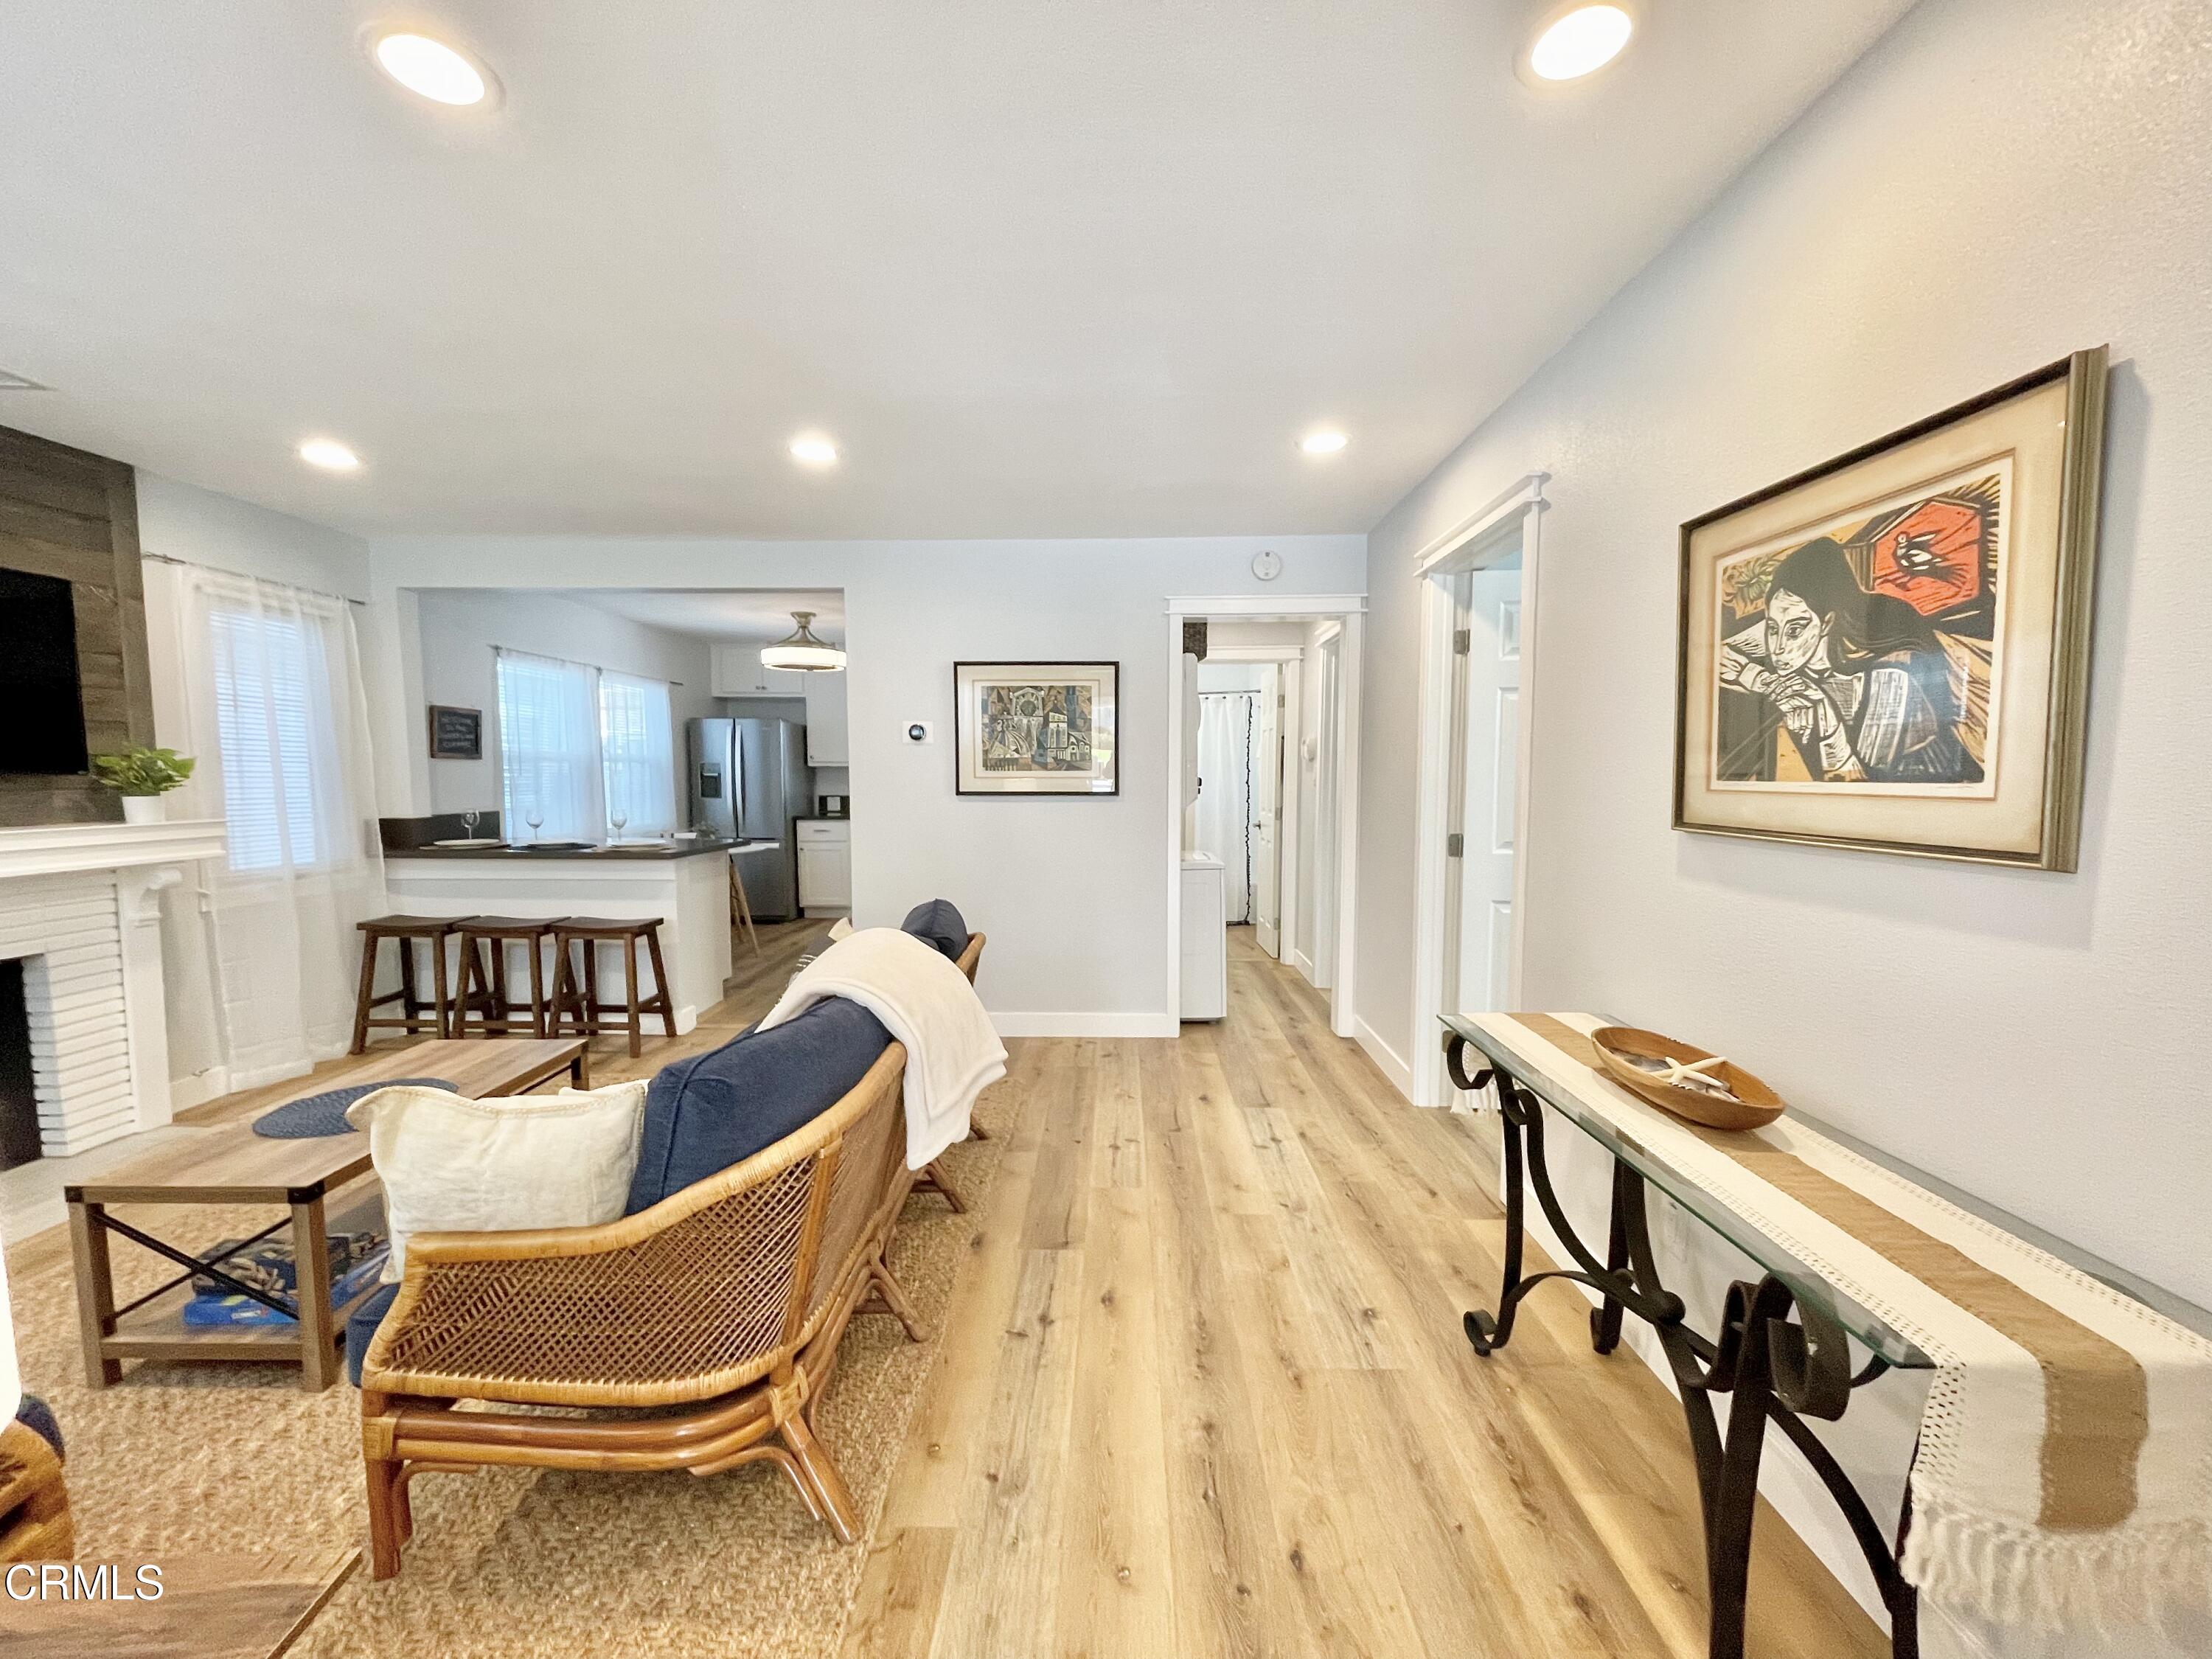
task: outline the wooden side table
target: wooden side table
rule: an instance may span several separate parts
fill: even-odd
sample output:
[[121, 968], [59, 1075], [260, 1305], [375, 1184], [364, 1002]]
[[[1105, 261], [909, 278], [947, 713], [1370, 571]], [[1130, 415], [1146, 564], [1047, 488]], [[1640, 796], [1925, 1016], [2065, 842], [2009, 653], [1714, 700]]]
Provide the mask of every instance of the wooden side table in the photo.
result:
[[[243, 1122], [206, 1131], [88, 1182], [65, 1187], [88, 1384], [97, 1389], [119, 1382], [125, 1358], [177, 1358], [299, 1364], [303, 1388], [316, 1392], [339, 1376], [345, 1308], [332, 1308], [327, 1244], [331, 1196], [372, 1171], [368, 1137], [356, 1133], [294, 1140], [262, 1137]], [[435, 1040], [395, 1049], [316, 1084], [324, 1088], [399, 1077], [441, 1076], [476, 1099], [520, 1093], [567, 1073], [578, 1087], [589, 1086], [585, 1042], [574, 1039]], [[113, 1205], [185, 1206], [281, 1205], [289, 1213], [246, 1243], [290, 1228], [299, 1273], [295, 1296], [262, 1291], [111, 1213]], [[185, 1327], [180, 1316], [196, 1273], [297, 1320], [269, 1327]], [[119, 1235], [180, 1267], [182, 1273], [130, 1304], [117, 1307], [110, 1255], [111, 1235]], [[362, 1208], [375, 1201], [366, 1187], [356, 1195]]]

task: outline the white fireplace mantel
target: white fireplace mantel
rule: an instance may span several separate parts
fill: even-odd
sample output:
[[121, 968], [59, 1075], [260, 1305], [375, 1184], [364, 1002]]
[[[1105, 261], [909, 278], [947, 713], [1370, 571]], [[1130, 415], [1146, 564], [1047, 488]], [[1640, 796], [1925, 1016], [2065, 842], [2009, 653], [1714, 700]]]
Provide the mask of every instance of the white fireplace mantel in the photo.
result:
[[172, 1109], [162, 965], [161, 892], [185, 880], [188, 866], [225, 855], [226, 827], [222, 820], [185, 820], [147, 824], [100, 823], [0, 829], [0, 957], [25, 962], [22, 981], [41, 1144], [49, 1156], [71, 1156], [110, 1140], [168, 1123]]
[[99, 823], [0, 829], [0, 878], [188, 863], [223, 855], [226, 845], [224, 821], [218, 819], [195, 819], [147, 824]]

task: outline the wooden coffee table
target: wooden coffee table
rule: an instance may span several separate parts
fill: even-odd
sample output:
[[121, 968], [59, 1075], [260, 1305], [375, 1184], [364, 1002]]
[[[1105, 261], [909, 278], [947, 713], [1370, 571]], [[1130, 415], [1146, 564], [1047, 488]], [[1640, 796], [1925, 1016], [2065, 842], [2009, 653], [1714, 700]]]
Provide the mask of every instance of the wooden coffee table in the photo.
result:
[[[368, 1138], [357, 1133], [290, 1140], [257, 1136], [247, 1121], [208, 1130], [87, 1182], [65, 1187], [88, 1383], [97, 1389], [118, 1382], [126, 1358], [299, 1363], [303, 1389], [319, 1391], [337, 1379], [345, 1308], [331, 1308], [326, 1200], [372, 1171]], [[194, 1328], [181, 1320], [192, 1273], [209, 1271], [205, 1261], [109, 1214], [114, 1205], [274, 1205], [288, 1206], [298, 1270], [298, 1295], [276, 1302], [300, 1316], [297, 1325]], [[518, 1094], [567, 1073], [577, 1087], [588, 1087], [588, 1059], [582, 1038], [434, 1040], [394, 1049], [302, 1086], [312, 1091], [401, 1077], [441, 1076], [473, 1099]], [[110, 1233], [119, 1234], [185, 1268], [179, 1277], [122, 1308], [116, 1307], [110, 1259]], [[360, 1210], [374, 1207], [375, 1193], [365, 1188], [357, 1196]]]

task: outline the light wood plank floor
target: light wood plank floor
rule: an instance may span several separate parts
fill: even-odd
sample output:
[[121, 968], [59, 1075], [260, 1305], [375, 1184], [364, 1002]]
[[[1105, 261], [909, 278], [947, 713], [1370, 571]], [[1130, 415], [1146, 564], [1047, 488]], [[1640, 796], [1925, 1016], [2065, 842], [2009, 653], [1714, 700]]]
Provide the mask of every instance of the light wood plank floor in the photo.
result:
[[[1693, 1483], [1678, 1407], [1638, 1359], [1589, 1352], [1584, 1303], [1565, 1287], [1534, 1297], [1505, 1355], [1483, 1362], [1460, 1335], [1461, 1311], [1495, 1299], [1502, 1232], [1492, 1122], [1408, 1107], [1355, 1046], [1328, 1033], [1323, 999], [1232, 929], [1230, 1019], [1169, 1040], [1021, 1040], [1010, 1044], [1019, 1114], [892, 1482], [847, 1636], [846, 1659], [1580, 1659], [1702, 1655], [1704, 1606]], [[1751, 1652], [1760, 1659], [1874, 1659], [1887, 1644], [1791, 1534], [1763, 1512], [1754, 1571]], [[617, 1037], [593, 1041], [594, 1080], [622, 1081], [721, 1042], [761, 1015], [826, 922], [763, 927], [759, 958], [741, 943], [725, 1000], [680, 1039], [648, 1038], [635, 1061]], [[179, 1121], [228, 1122], [345, 1077], [343, 1059], [303, 1079], [209, 1103]], [[62, 1228], [28, 1248], [66, 1250]]]
[[[1460, 1659], [1702, 1655], [1704, 1607], [1693, 1481], [1679, 1407], [1637, 1358], [1589, 1352], [1586, 1303], [1564, 1286], [1533, 1299], [1508, 1353], [1484, 1362], [1461, 1336], [1461, 1311], [1494, 1299], [1503, 1230], [1490, 1121], [1411, 1109], [1355, 1047], [1328, 1034], [1322, 999], [1232, 929], [1231, 1017], [1171, 1041], [1030, 1040], [1014, 1043], [1013, 1085], [1027, 1096], [890, 1489], [846, 1643], [847, 1659], [1214, 1659], [1214, 1656]], [[1887, 1651], [1871, 1623], [1769, 1512], [1760, 1521], [1751, 1651], [1767, 1659], [1827, 1659]]]

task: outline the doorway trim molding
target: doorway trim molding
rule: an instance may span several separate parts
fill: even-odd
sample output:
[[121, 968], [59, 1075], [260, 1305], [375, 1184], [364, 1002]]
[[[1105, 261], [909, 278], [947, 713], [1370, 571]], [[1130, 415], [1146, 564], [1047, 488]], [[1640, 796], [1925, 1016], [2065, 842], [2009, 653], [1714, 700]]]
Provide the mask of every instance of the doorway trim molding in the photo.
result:
[[1453, 608], [1449, 583], [1460, 573], [1481, 568], [1517, 546], [1522, 558], [1522, 665], [1516, 749], [1513, 894], [1504, 1004], [1516, 1007], [1522, 979], [1534, 684], [1534, 660], [1538, 616], [1540, 530], [1549, 473], [1537, 471], [1518, 480], [1481, 508], [1421, 548], [1412, 562], [1420, 588], [1419, 713], [1417, 738], [1415, 934], [1409, 1058], [1414, 1104], [1432, 1107], [1446, 1104], [1448, 1092], [1437, 1021], [1443, 1014], [1445, 896], [1449, 884], [1445, 844], [1449, 807]]
[[1182, 629], [1187, 618], [1239, 617], [1337, 620], [1343, 629], [1338, 667], [1335, 914], [1335, 958], [1329, 997], [1330, 1028], [1336, 1036], [1352, 1037], [1354, 914], [1356, 897], [1361, 647], [1367, 601], [1364, 594], [1285, 594], [1278, 595], [1170, 596], [1166, 599], [1166, 691], [1164, 908], [1168, 1036], [1180, 1031], [1182, 946], [1181, 934], [1182, 729]]

